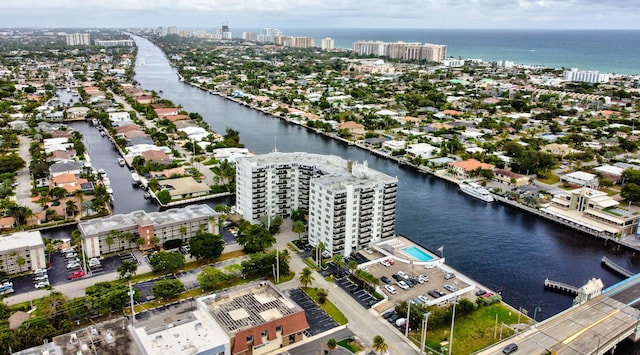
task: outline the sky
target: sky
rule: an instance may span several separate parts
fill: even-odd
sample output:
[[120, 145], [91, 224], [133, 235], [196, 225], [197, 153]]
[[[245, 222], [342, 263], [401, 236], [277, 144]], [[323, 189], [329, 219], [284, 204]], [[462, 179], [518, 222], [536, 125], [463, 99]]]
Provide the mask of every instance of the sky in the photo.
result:
[[640, 13], [637, 0], [387, 0], [150, 0], [3, 0], [0, 9], [0, 27], [143, 27], [176, 26], [180, 28], [199, 29], [219, 28], [221, 24], [228, 23], [231, 29], [257, 29], [265, 27], [288, 28], [440, 28], [464, 29], [468, 28], [489, 29], [640, 29]]

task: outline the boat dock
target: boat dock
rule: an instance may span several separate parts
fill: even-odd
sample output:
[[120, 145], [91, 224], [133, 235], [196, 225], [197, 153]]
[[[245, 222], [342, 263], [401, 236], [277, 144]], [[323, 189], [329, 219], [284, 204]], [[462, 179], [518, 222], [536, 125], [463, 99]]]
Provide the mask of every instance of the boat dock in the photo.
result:
[[578, 294], [578, 288], [574, 286], [564, 283], [556, 281], [551, 280], [547, 278], [546, 280], [545, 278], [544, 285], [545, 289], [547, 289], [575, 296], [579, 295]]
[[603, 256], [601, 260], [601, 265], [606, 268], [618, 274], [627, 278], [634, 276], [635, 274], [612, 261], [605, 256]]

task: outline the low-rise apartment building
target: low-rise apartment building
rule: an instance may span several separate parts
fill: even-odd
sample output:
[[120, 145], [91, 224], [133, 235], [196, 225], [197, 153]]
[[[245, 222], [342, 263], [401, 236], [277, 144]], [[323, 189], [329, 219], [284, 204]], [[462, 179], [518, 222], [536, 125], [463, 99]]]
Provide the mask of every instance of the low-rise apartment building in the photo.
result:
[[[217, 219], [219, 214], [206, 204], [199, 204], [157, 212], [134, 211], [128, 214], [120, 214], [79, 223], [78, 228], [84, 240], [84, 248], [88, 257], [97, 257], [101, 255], [139, 247], [143, 249], [149, 249], [157, 245], [161, 245], [170, 240], [179, 239], [186, 243], [200, 230], [216, 234], [218, 233]], [[141, 237], [144, 242], [141, 245], [137, 244]]]
[[27, 232], [18, 232], [0, 236], [0, 271], [10, 274], [14, 274], [42, 268], [46, 268], [46, 262], [44, 244], [40, 231], [29, 231]]

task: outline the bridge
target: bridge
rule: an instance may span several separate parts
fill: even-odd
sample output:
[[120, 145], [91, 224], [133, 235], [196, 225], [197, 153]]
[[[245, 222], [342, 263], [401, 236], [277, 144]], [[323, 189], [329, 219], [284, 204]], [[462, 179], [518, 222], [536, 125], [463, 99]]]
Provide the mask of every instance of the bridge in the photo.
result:
[[516, 343], [519, 348], [518, 353], [531, 354], [558, 354], [567, 355], [590, 354], [601, 355], [615, 348], [618, 343], [627, 338], [637, 341], [640, 337], [640, 277], [638, 274], [603, 290], [601, 294], [580, 305], [576, 305], [558, 314], [492, 346], [475, 353], [484, 355], [493, 354], [502, 354], [502, 350], [507, 344]]

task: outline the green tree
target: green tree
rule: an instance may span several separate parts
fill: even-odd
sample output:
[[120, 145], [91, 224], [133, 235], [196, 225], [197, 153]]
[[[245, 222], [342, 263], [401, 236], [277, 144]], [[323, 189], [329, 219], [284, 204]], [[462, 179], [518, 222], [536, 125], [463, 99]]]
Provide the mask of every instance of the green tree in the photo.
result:
[[292, 230], [293, 232], [298, 234], [298, 238], [300, 242], [301, 240], [301, 233], [305, 232], [305, 226], [303, 222], [301, 221], [295, 221], [292, 226]]
[[117, 267], [117, 271], [119, 275], [119, 278], [128, 280], [133, 276], [136, 274], [138, 266], [136, 262], [129, 260], [125, 260]]
[[226, 283], [230, 280], [230, 276], [226, 274], [222, 271], [216, 268], [212, 267], [206, 267], [198, 274], [197, 279], [201, 288], [205, 291], [211, 291], [218, 288]]
[[22, 256], [18, 256], [15, 261], [17, 262], [15, 263], [19, 266], [20, 270], [21, 272], [23, 267], [26, 263], [26, 259]]
[[192, 256], [198, 259], [214, 259], [219, 257], [224, 249], [225, 243], [221, 235], [216, 235], [203, 231], [198, 231], [191, 239], [189, 242], [191, 256]]
[[299, 280], [303, 288], [307, 288], [315, 279], [313, 276], [312, 271], [309, 267], [304, 267], [299, 277]]
[[11, 154], [7, 155], [0, 155], [0, 174], [9, 173], [14, 173], [21, 169], [25, 167], [26, 165], [25, 161], [16, 154]]
[[[113, 282], [99, 282], [86, 288], [85, 292], [92, 309], [99, 315], [103, 315], [110, 314], [115, 311], [121, 311], [130, 304], [129, 286], [124, 284], [120, 284]], [[140, 291], [134, 288], [134, 301], [139, 301], [141, 295]]]
[[38, 345], [42, 345], [45, 339], [50, 339], [58, 333], [53, 326], [46, 318], [37, 317], [28, 320], [21, 324], [17, 330], [16, 335], [21, 341], [23, 348], [29, 348]]
[[306, 214], [304, 210], [300, 208], [294, 210], [292, 210], [290, 219], [295, 222], [296, 221], [301, 221], [304, 225], [305, 220], [305, 216]]
[[183, 267], [186, 261], [184, 255], [179, 252], [170, 252], [160, 251], [152, 255], [149, 259], [150, 264], [154, 272], [161, 272], [172, 271]]
[[156, 196], [157, 198], [161, 204], [165, 204], [171, 201], [171, 197], [169, 191], [167, 190], [161, 190], [160, 192], [156, 193]]
[[329, 338], [327, 342], [327, 346], [329, 350], [329, 354], [331, 354], [333, 350], [337, 347], [337, 342], [335, 338]]
[[376, 335], [373, 340], [373, 344], [372, 348], [376, 351], [379, 351], [381, 355], [388, 350], [388, 344], [386, 344], [385, 340], [380, 335]]
[[240, 229], [237, 238], [237, 242], [242, 246], [247, 253], [253, 253], [265, 250], [273, 245], [276, 241], [276, 240], [268, 229], [258, 224], [250, 225], [244, 229]]
[[162, 279], [157, 281], [152, 285], [150, 290], [154, 297], [164, 300], [174, 298], [185, 290], [183, 283], [179, 280], [175, 279]]
[[340, 277], [340, 273], [342, 268], [344, 267], [345, 263], [344, 257], [340, 254], [335, 254], [332, 259], [333, 262], [337, 269], [338, 277], [339, 279]]
[[319, 288], [317, 291], [318, 301], [320, 304], [325, 304], [327, 300], [328, 294], [328, 290], [323, 288]]

